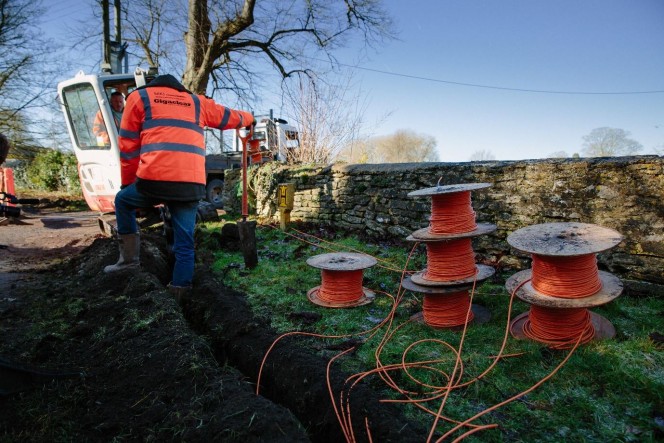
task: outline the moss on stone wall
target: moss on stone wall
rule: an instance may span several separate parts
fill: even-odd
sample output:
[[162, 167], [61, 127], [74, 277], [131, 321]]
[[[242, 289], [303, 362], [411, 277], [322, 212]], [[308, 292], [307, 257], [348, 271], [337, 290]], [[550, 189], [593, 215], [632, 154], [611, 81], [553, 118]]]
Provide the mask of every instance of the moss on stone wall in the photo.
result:
[[[528, 258], [511, 250], [505, 239], [511, 232], [529, 225], [554, 222], [579, 222], [595, 224], [617, 230], [626, 238], [619, 246], [600, 256], [600, 267], [627, 278], [634, 278], [664, 284], [664, 158], [656, 156], [536, 160], [501, 162], [382, 164], [378, 165], [336, 165], [324, 167], [306, 166], [289, 167], [277, 164], [265, 164], [250, 170], [250, 182], [254, 184], [257, 213], [262, 218], [277, 218], [276, 193], [278, 183], [292, 182], [296, 185], [295, 206], [290, 219], [321, 223], [352, 231], [360, 231], [376, 237], [404, 237], [427, 224], [430, 213], [430, 198], [408, 198], [408, 192], [433, 186], [465, 183], [490, 183], [491, 187], [473, 192], [472, 199], [478, 221], [497, 224], [497, 230], [492, 234], [474, 239], [474, 247], [480, 260], [488, 264], [507, 267], [525, 266]], [[227, 195], [227, 209], [236, 212], [240, 202], [236, 196]], [[227, 171], [227, 184], [240, 178], [239, 171]]]

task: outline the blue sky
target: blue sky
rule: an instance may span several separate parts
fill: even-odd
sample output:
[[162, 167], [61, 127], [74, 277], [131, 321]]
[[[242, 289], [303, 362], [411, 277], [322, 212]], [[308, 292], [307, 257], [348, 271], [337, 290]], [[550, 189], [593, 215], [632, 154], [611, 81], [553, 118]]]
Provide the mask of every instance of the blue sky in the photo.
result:
[[[499, 160], [541, 158], [557, 151], [581, 152], [584, 137], [594, 128], [606, 126], [624, 129], [645, 147], [643, 153], [652, 153], [654, 147], [664, 145], [664, 92], [655, 94], [574, 94], [526, 92], [457, 85], [445, 81], [496, 87], [557, 92], [615, 92], [664, 91], [664, 1], [658, 0], [548, 0], [459, 1], [433, 0], [386, 0], [386, 6], [394, 14], [401, 38], [384, 46], [378, 54], [370, 54], [360, 62], [362, 67], [383, 72], [356, 71], [371, 105], [367, 113], [392, 112], [386, 121], [376, 129], [376, 133], [390, 133], [397, 129], [409, 129], [435, 136], [442, 161], [466, 161], [474, 151], [489, 150]], [[353, 65], [354, 59], [350, 52], [339, 59]]]
[[[582, 150], [582, 137], [595, 128], [606, 126], [623, 129], [644, 146], [643, 154], [650, 154], [664, 142], [664, 0], [385, 0], [384, 4], [393, 16], [399, 33], [399, 39], [382, 45], [379, 50], [362, 53], [352, 46], [338, 54], [338, 61], [355, 68], [356, 95], [366, 101], [367, 133], [374, 135], [386, 135], [402, 128], [436, 137], [441, 161], [467, 161], [475, 151], [488, 150], [499, 160], [543, 158], [554, 152], [564, 151], [571, 155]], [[44, 18], [45, 29], [52, 35], [76, 24], [74, 17], [88, 14], [92, 7], [86, 2], [66, 0], [55, 4], [47, 4], [49, 11]], [[658, 93], [618, 94], [614, 92], [663, 91]]]

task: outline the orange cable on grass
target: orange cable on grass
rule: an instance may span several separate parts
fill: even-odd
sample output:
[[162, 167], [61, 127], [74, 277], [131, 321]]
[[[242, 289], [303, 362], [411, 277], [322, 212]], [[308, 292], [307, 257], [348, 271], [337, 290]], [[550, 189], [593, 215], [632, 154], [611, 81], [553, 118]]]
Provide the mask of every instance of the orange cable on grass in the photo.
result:
[[[334, 360], [340, 357], [343, 353], [332, 358], [328, 364], [328, 376], [327, 378], [328, 388], [335, 413], [348, 442], [354, 442], [355, 440], [351, 417], [350, 404], [348, 400], [345, 399], [349, 397], [352, 386], [348, 390], [348, 395], [344, 396], [344, 392], [342, 389], [339, 394], [339, 407], [334, 399], [334, 394], [331, 387], [329, 376], [329, 368]], [[389, 313], [380, 325], [372, 329], [372, 336], [380, 330], [386, 323], [388, 326], [386, 334], [389, 332], [396, 310], [402, 299], [404, 293], [401, 285], [406, 275], [406, 269], [411, 258], [419, 243], [417, 241], [413, 246], [407, 258], [404, 268], [401, 272], [402, 274], [396, 297], [386, 293], [393, 301], [392, 307]], [[365, 426], [369, 440], [371, 441], [371, 436], [369, 427], [365, 416]]]
[[[391, 324], [394, 314], [403, 295], [400, 290], [401, 289], [401, 282], [400, 285], [397, 298], [388, 293], [380, 291], [375, 292], [382, 293], [393, 299], [392, 308], [386, 317], [379, 324], [368, 330], [352, 334], [330, 335], [319, 334], [297, 331], [285, 333], [276, 338], [267, 350], [261, 362], [257, 378], [256, 387], [256, 394], [259, 395], [260, 391], [260, 383], [267, 358], [278, 342], [287, 337], [291, 336], [298, 335], [322, 338], [344, 338], [356, 335], [369, 335], [368, 339], [372, 337], [387, 323]], [[413, 254], [420, 242], [415, 242], [409, 254], [401, 276], [400, 282], [405, 278], [407, 266]], [[343, 426], [343, 422], [335, 406], [335, 411], [341, 425]], [[337, 358], [342, 355], [355, 348], [350, 349], [339, 354]], [[329, 376], [327, 381], [331, 391]]]
[[[409, 392], [403, 390], [393, 381], [388, 372], [399, 367], [395, 365], [385, 366], [380, 361], [380, 354], [386, 343], [396, 331], [408, 322], [400, 325], [392, 331], [386, 331], [383, 340], [379, 345], [375, 353], [376, 354], [377, 368], [373, 370], [358, 374], [349, 378], [347, 382], [355, 378], [355, 382], [350, 386], [349, 391], [362, 379], [372, 373], [377, 373], [388, 385], [408, 398], [417, 407], [429, 413], [436, 414], [418, 403], [423, 400], [416, 400], [410, 399]], [[463, 366], [460, 355], [452, 346], [445, 342], [438, 340], [433, 339], [429, 340], [421, 340], [411, 345], [408, 349], [424, 341], [433, 341], [441, 343], [450, 348], [455, 355], [455, 366], [452, 375], [449, 379], [449, 383], [444, 392], [445, 398], [449, 393], [450, 387], [454, 382], [455, 374], [459, 374], [459, 380], [461, 379], [463, 371], [458, 370], [459, 366]], [[444, 361], [438, 360], [425, 362], [409, 363], [405, 362], [407, 350], [402, 359], [402, 363], [400, 369], [404, 371], [414, 380], [416, 380], [409, 372], [407, 368], [412, 367], [426, 368], [434, 370], [440, 373], [445, 373], [438, 369], [427, 366], [431, 363], [440, 363]], [[462, 343], [465, 334], [467, 321], [462, 335]], [[454, 423], [457, 422], [446, 417], [441, 417]], [[498, 359], [496, 359], [491, 366], [495, 365]], [[440, 413], [436, 415], [440, 418]], [[463, 347], [461, 342], [460, 349]], [[475, 286], [473, 284], [473, 293]]]
[[533, 288], [545, 295], [562, 298], [580, 298], [592, 295], [601, 290], [602, 286], [597, 265], [597, 259], [595, 254], [588, 254], [576, 256], [544, 256], [532, 254], [532, 284]]
[[[533, 391], [555, 375], [568, 361], [581, 343], [582, 336], [580, 335], [577, 341], [565, 357], [552, 371], [529, 388], [503, 401], [484, 410], [447, 431], [446, 433], [436, 440], [437, 443], [442, 441], [458, 430], [484, 415], [497, 409]], [[458, 442], [475, 431], [468, 431], [453, 441]]]
[[471, 195], [470, 191], [464, 191], [460, 192], [432, 195], [432, 202], [429, 232], [433, 234], [450, 234], [470, 232], [476, 229], [475, 214], [471, 204]]
[[475, 254], [472, 248], [472, 243], [470, 238], [464, 238], [441, 242], [430, 242], [426, 243], [427, 253], [427, 267], [422, 278], [433, 281], [439, 281], [443, 282], [460, 280], [474, 276], [477, 272], [477, 268], [475, 262]]
[[[459, 423], [458, 421], [441, 415], [427, 408], [420, 403], [431, 400], [447, 394], [454, 388], [463, 386], [457, 382], [461, 380], [463, 373], [463, 363], [457, 350], [448, 343], [441, 340], [432, 339], [418, 341], [410, 345], [403, 354], [401, 365], [383, 365], [380, 362], [380, 353], [386, 342], [382, 342], [376, 352], [377, 361], [379, 366], [372, 370], [352, 376], [346, 381], [355, 380], [348, 390], [349, 391], [366, 376], [377, 373], [385, 380], [388, 385], [403, 395], [409, 400], [380, 400], [383, 402], [408, 402], [428, 413], [446, 421], [453, 423]], [[436, 396], [425, 399], [415, 399], [411, 398], [410, 394], [422, 394], [403, 390], [396, 384], [388, 374], [389, 371], [398, 370], [405, 371], [408, 376], [416, 382], [424, 386], [431, 386], [422, 383], [411, 374], [408, 368], [416, 368], [433, 370], [440, 374], [446, 374], [441, 370], [429, 365], [436, 363], [444, 363], [443, 359], [407, 363], [405, 360], [410, 349], [424, 342], [430, 342], [428, 341], [441, 343], [449, 348], [455, 356], [455, 367], [449, 379], [448, 386], [443, 387]], [[499, 355], [485, 372], [483, 372], [476, 380], [485, 375], [499, 361]], [[400, 324], [394, 331], [386, 333], [386, 341], [400, 328], [409, 322]], [[504, 348], [508, 333], [507, 328], [500, 353]], [[478, 425], [469, 424], [468, 426], [477, 429]], [[464, 386], [471, 383], [473, 381], [463, 384]], [[493, 427], [491, 425], [482, 428]], [[463, 332], [462, 337], [465, 333], [465, 327]]]
[[[368, 338], [370, 338], [391, 318], [387, 317], [385, 319], [371, 329], [355, 333], [333, 335], [329, 335], [298, 331], [287, 332], [277, 337], [268, 348], [261, 362], [257, 378], [256, 389], [256, 394], [258, 395], [260, 391], [260, 382], [265, 364], [269, 355], [277, 344], [277, 343], [287, 337], [296, 335], [329, 339], [346, 338], [358, 335], [365, 335], [370, 334]], [[389, 293], [383, 293], [392, 298], [393, 298]], [[391, 313], [397, 308], [393, 306]]]
[[[456, 424], [454, 428], [436, 441], [440, 441], [460, 429], [464, 427], [471, 428], [454, 441], [459, 441], [477, 432], [497, 427], [496, 424], [479, 425], [472, 423], [475, 419], [532, 391], [554, 375], [557, 370], [565, 364], [570, 355], [550, 374], [527, 390], [480, 413], [470, 419], [461, 421], [446, 417], [442, 413], [447, 397], [452, 390], [467, 386], [481, 379], [493, 369], [503, 355], [509, 334], [510, 320], [515, 293], [528, 279], [515, 288], [510, 298], [504, 337], [498, 355], [492, 357], [493, 362], [478, 376], [468, 382], [460, 383], [463, 372], [463, 363], [461, 356], [466, 327], [464, 329], [458, 351], [445, 342], [439, 341], [451, 349], [455, 355], [455, 367], [452, 373], [448, 378], [448, 383], [435, 398], [444, 397], [437, 412], [431, 410], [420, 404], [425, 400], [410, 398], [412, 393], [402, 389], [388, 376], [388, 385], [409, 399], [405, 400], [380, 400], [384, 402], [407, 402], [430, 414], [434, 415], [435, 419], [428, 442], [430, 441], [437, 426], [437, 421], [442, 420]], [[411, 379], [417, 380], [409, 374], [409, 368], [420, 368], [431, 369], [441, 373], [438, 368], [431, 368], [431, 364], [443, 362], [443, 359], [424, 362], [405, 362], [407, 351], [403, 355], [401, 365], [381, 365], [380, 360], [380, 350], [376, 350], [378, 367], [372, 370], [353, 375], [347, 379], [347, 383], [353, 381], [345, 397], [349, 397], [351, 389], [364, 378], [369, 375], [375, 373], [382, 374], [399, 369], [406, 372]], [[345, 423], [350, 423], [350, 408], [348, 404], [342, 411], [346, 414]], [[402, 323], [395, 330], [386, 332], [385, 339], [389, 340], [396, 331], [406, 323]], [[435, 338], [412, 343], [408, 350], [424, 341], [436, 341]], [[342, 391], [342, 405], [344, 400], [344, 396]], [[383, 347], [385, 343], [381, 343], [379, 347]], [[355, 441], [353, 436], [350, 441]]]
[[[400, 402], [409, 403], [435, 417], [428, 441], [432, 439], [439, 420], [454, 423], [454, 427], [436, 441], [441, 441], [462, 428], [470, 428], [454, 441], [458, 441], [477, 432], [496, 427], [496, 424], [480, 425], [472, 423], [479, 417], [532, 391], [554, 375], [567, 361], [579, 344], [582, 336], [565, 359], [550, 374], [528, 389], [463, 421], [445, 417], [442, 413], [448, 396], [452, 390], [467, 386], [483, 378], [497, 365], [501, 358], [511, 356], [504, 353], [509, 334], [512, 306], [516, 291], [529, 280], [525, 280], [512, 293], [509, 304], [505, 332], [499, 352], [491, 358], [491, 364], [478, 376], [471, 380], [462, 383], [463, 369], [463, 361], [461, 357], [467, 326], [467, 321], [463, 329], [458, 350], [443, 341], [439, 341], [451, 349], [454, 355], [454, 369], [447, 378], [446, 386], [442, 387], [431, 386], [425, 383], [434, 394], [425, 399], [413, 397], [422, 393], [416, 393], [401, 388], [389, 374], [393, 371], [404, 371], [413, 381], [418, 379], [411, 374], [411, 368], [422, 368], [444, 374], [443, 370], [432, 365], [450, 362], [450, 360], [439, 359], [416, 362], [406, 362], [408, 352], [423, 341], [415, 342], [408, 347], [408, 351], [403, 354], [401, 363], [385, 365], [381, 361], [381, 353], [387, 343], [406, 322], [392, 328], [395, 312], [402, 300], [405, 292], [400, 284], [396, 297], [386, 293], [393, 301], [391, 310], [382, 322], [366, 332], [373, 338], [383, 327], [388, 326], [375, 352], [377, 366], [374, 369], [353, 375], [346, 380], [346, 384], [350, 383], [348, 388], [340, 392], [338, 405], [335, 399], [335, 395], [332, 388], [328, 370], [328, 390], [339, 422], [347, 442], [355, 442], [356, 438], [352, 425], [349, 397], [353, 387], [367, 376], [376, 374], [385, 381], [387, 385], [406, 397], [406, 400], [395, 400], [383, 399], [382, 402]], [[291, 335], [300, 335], [330, 338], [342, 338], [360, 334], [349, 334], [330, 336], [296, 331], [284, 334], [276, 339], [268, 349], [262, 361], [258, 376], [256, 392], [258, 395], [262, 371], [269, 354], [279, 340]], [[438, 399], [443, 396], [437, 412], [427, 408], [422, 402]], [[408, 263], [418, 243], [416, 243], [410, 253], [402, 271], [401, 282], [406, 275]], [[333, 362], [354, 349], [354, 347], [335, 356], [328, 364], [328, 369]], [[365, 416], [365, 428], [370, 442], [371, 440], [370, 429]], [[469, 297], [471, 305], [475, 289], [474, 285]], [[471, 313], [469, 308], [467, 316]]]

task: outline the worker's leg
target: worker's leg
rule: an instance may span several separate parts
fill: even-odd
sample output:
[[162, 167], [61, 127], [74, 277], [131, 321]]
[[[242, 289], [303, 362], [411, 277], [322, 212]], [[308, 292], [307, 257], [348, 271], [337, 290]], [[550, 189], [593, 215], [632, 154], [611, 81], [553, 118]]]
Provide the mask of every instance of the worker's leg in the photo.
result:
[[117, 262], [104, 268], [104, 272], [110, 273], [132, 268], [137, 268], [140, 263], [140, 237], [136, 220], [136, 209], [140, 208], [153, 206], [156, 202], [153, 200], [145, 197], [136, 191], [135, 185], [132, 184], [119, 191], [115, 199], [117, 228], [118, 232], [119, 250], [119, 258]]
[[191, 287], [194, 273], [194, 232], [198, 203], [196, 202], [178, 202], [168, 204], [174, 236], [173, 250], [175, 257], [175, 263], [171, 285], [178, 288], [187, 288]]
[[132, 184], [122, 189], [116, 194], [115, 201], [115, 210], [118, 234], [131, 234], [138, 233], [139, 229], [136, 220], [136, 209], [143, 208], [149, 208], [161, 203], [156, 200], [145, 196], [137, 191], [135, 184]]

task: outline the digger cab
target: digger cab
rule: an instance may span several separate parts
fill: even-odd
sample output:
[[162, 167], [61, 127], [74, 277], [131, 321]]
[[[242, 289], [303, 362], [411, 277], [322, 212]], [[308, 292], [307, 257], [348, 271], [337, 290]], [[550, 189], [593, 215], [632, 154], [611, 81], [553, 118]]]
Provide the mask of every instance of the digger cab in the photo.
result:
[[101, 212], [114, 212], [114, 195], [119, 191], [121, 183], [118, 137], [119, 127], [119, 113], [111, 107], [112, 94], [119, 92], [124, 97], [146, 81], [144, 72], [138, 70], [133, 74], [86, 74], [80, 71], [74, 78], [58, 84], [58, 97], [65, 119], [72, 144], [78, 163], [78, 171], [83, 195], [90, 209]]

